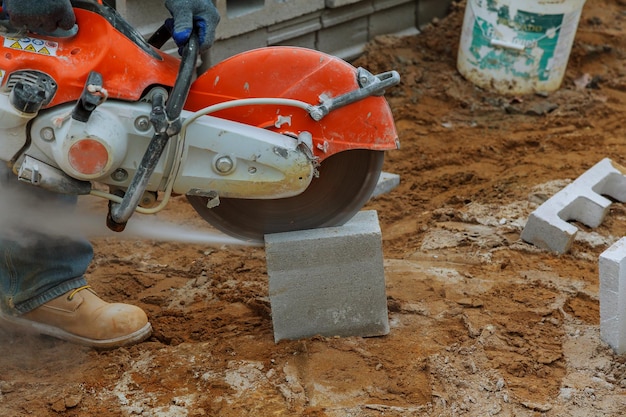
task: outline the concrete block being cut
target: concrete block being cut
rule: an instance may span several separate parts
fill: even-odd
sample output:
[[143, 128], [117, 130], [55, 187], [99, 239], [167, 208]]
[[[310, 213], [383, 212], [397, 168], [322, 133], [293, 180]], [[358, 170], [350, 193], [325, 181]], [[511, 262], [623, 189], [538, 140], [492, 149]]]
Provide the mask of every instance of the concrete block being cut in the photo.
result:
[[521, 239], [536, 246], [561, 254], [566, 253], [570, 248], [579, 229], [568, 221], [576, 220], [591, 228], [600, 226], [612, 202], [605, 195], [621, 202], [626, 201], [626, 169], [606, 157], [574, 181], [545, 202], [530, 215], [521, 235]]
[[265, 236], [267, 268], [269, 277], [269, 291], [275, 342], [285, 339], [293, 340], [318, 335], [331, 337], [336, 336], [355, 336], [366, 337], [386, 335], [389, 331], [388, 315], [383, 262], [381, 233], [376, 211], [361, 211], [343, 226], [301, 231], [271, 234]]
[[617, 354], [622, 354], [626, 353], [626, 238], [623, 238], [600, 255], [599, 262], [600, 286], [600, 328], [602, 340], [611, 346]]

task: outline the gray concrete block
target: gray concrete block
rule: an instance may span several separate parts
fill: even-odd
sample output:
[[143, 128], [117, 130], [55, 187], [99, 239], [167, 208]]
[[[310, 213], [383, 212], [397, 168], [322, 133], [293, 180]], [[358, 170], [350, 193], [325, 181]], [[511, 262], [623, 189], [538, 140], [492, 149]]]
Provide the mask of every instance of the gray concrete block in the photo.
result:
[[262, 9], [266, 6], [266, 0], [227, 0], [218, 2], [218, 7], [225, 11], [225, 15], [230, 18], [237, 17], [253, 13], [258, 11]]
[[362, 53], [369, 39], [369, 21], [368, 17], [363, 17], [346, 24], [342, 24], [330, 27], [326, 27], [320, 30], [317, 35], [317, 47], [316, 49], [339, 57], [343, 59], [348, 60], [355, 58]]
[[326, 3], [326, 7], [331, 8], [335, 8], [360, 2], [362, 2], [362, 0], [326, 0], [325, 5]]
[[381, 172], [377, 185], [372, 194], [371, 199], [381, 195], [388, 193], [398, 186], [400, 182], [400, 177], [399, 175], [386, 172]]
[[288, 39], [282, 42], [279, 42], [271, 45], [275, 46], [293, 46], [306, 48], [311, 49], [315, 49], [317, 37], [315, 32], [311, 33], [308, 33], [298, 37]]
[[374, 0], [373, 5], [375, 10], [383, 10], [405, 4], [411, 4], [416, 7], [420, 0]]
[[[308, 34], [313, 34], [321, 29], [321, 25], [320, 18], [321, 12], [316, 12], [273, 25], [268, 28], [268, 45], [290, 44], [289, 40], [302, 37]], [[315, 46], [315, 41], [313, 44], [313, 49]]]
[[208, 68], [222, 61], [239, 53], [254, 49], [268, 46], [267, 41], [268, 36], [266, 27], [258, 30], [249, 32], [239, 36], [223, 40], [216, 42], [202, 58], [202, 65], [199, 71], [204, 71]]
[[[327, 9], [322, 13], [321, 20], [323, 27], [327, 28], [340, 25], [346, 23], [350, 23], [356, 21], [360, 18], [368, 16], [374, 12], [374, 8], [371, 2], [360, 2], [360, 3], [336, 9]], [[350, 24], [345, 27], [345, 30], [350, 31]]]
[[452, 0], [418, 0], [417, 2], [418, 8], [417, 12], [418, 22], [418, 28], [422, 29], [425, 26], [431, 22], [435, 18], [440, 18], [445, 17], [447, 13], [449, 8], [452, 3]]
[[415, 28], [417, 31], [416, 22], [416, 6], [415, 2], [405, 2], [397, 6], [379, 10], [370, 16], [369, 27], [369, 35], [370, 39], [376, 36], [386, 34], [391, 34], [406, 30], [408, 28]]
[[389, 327], [383, 261], [381, 232], [376, 211], [361, 211], [343, 226], [265, 235], [267, 268], [269, 277], [269, 292], [275, 341], [304, 338], [317, 335], [346, 337], [351, 336], [369, 337], [389, 334]]
[[138, 31], [144, 35], [153, 32], [164, 23], [165, 19], [170, 17], [170, 13], [164, 5], [165, 1], [143, 0], [128, 0], [126, 1], [117, 1], [116, 6], [121, 15], [125, 17], [131, 25], [138, 29]]
[[600, 300], [600, 332], [602, 340], [611, 346], [616, 353], [620, 355], [626, 353], [626, 238], [622, 238], [608, 249], [601, 254], [599, 260], [599, 264], [600, 284], [599, 288]]
[[[216, 44], [203, 58], [203, 70], [239, 52], [269, 45], [287, 45], [300, 46], [325, 52], [346, 60], [354, 59], [362, 53], [367, 43], [374, 37], [384, 33], [405, 34], [418, 33], [414, 10], [420, 1], [414, 0], [213, 0], [222, 18], [216, 32]], [[116, 8], [147, 39], [170, 15], [161, 1], [144, 0], [116, 0]], [[177, 48], [170, 41], [163, 50], [177, 56]]]
[[217, 7], [222, 17], [222, 19], [216, 31], [216, 39], [218, 40], [230, 38], [250, 31], [265, 27], [317, 11], [325, 9], [325, 4], [324, 0], [292, 0], [284, 1], [266, 0], [262, 7], [258, 4], [254, 3], [247, 7], [237, 3], [245, 0], [217, 0]]

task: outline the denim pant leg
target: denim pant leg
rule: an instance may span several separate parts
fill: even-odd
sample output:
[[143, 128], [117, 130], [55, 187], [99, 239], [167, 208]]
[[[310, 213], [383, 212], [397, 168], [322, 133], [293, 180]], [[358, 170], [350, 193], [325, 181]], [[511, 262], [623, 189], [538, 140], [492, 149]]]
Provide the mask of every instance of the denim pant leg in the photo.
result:
[[55, 221], [54, 214], [49, 210], [58, 210], [60, 206], [68, 210], [72, 209], [76, 201], [75, 197], [62, 196], [19, 182], [4, 163], [0, 161], [0, 308], [4, 313], [16, 315], [26, 313], [71, 290], [86, 284], [84, 274], [93, 257], [93, 249], [90, 243], [82, 237], [53, 235], [49, 235], [28, 224], [28, 217], [33, 215], [51, 222]]

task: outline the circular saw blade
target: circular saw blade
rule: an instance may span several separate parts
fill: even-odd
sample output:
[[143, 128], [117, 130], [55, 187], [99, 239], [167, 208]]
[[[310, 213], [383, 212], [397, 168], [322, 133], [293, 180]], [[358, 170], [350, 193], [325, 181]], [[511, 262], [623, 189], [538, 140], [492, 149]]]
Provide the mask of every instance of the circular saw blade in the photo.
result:
[[208, 197], [187, 196], [190, 203], [202, 218], [218, 229], [227, 234], [246, 241], [262, 243], [266, 234], [308, 229], [337, 226], [343, 224], [355, 215], [369, 199], [379, 179], [384, 159], [384, 152], [368, 150], [351, 150], [336, 154], [324, 160], [319, 168], [319, 177], [314, 179], [304, 192], [294, 197], [268, 200], [221, 198], [219, 206], [207, 208]]

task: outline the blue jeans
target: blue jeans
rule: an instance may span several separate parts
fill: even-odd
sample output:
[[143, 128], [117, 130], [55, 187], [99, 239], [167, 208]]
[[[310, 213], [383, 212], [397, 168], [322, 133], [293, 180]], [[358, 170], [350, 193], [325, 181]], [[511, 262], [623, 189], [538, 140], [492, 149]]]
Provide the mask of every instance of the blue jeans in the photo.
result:
[[6, 314], [17, 315], [26, 313], [67, 292], [86, 284], [84, 274], [93, 257], [93, 249], [90, 243], [84, 238], [48, 234], [39, 227], [34, 225], [33, 218], [44, 219], [48, 222], [55, 222], [53, 211], [60, 209], [71, 210], [76, 202], [76, 197], [59, 195], [18, 181], [8, 168], [4, 162], [0, 161], [0, 310]]

